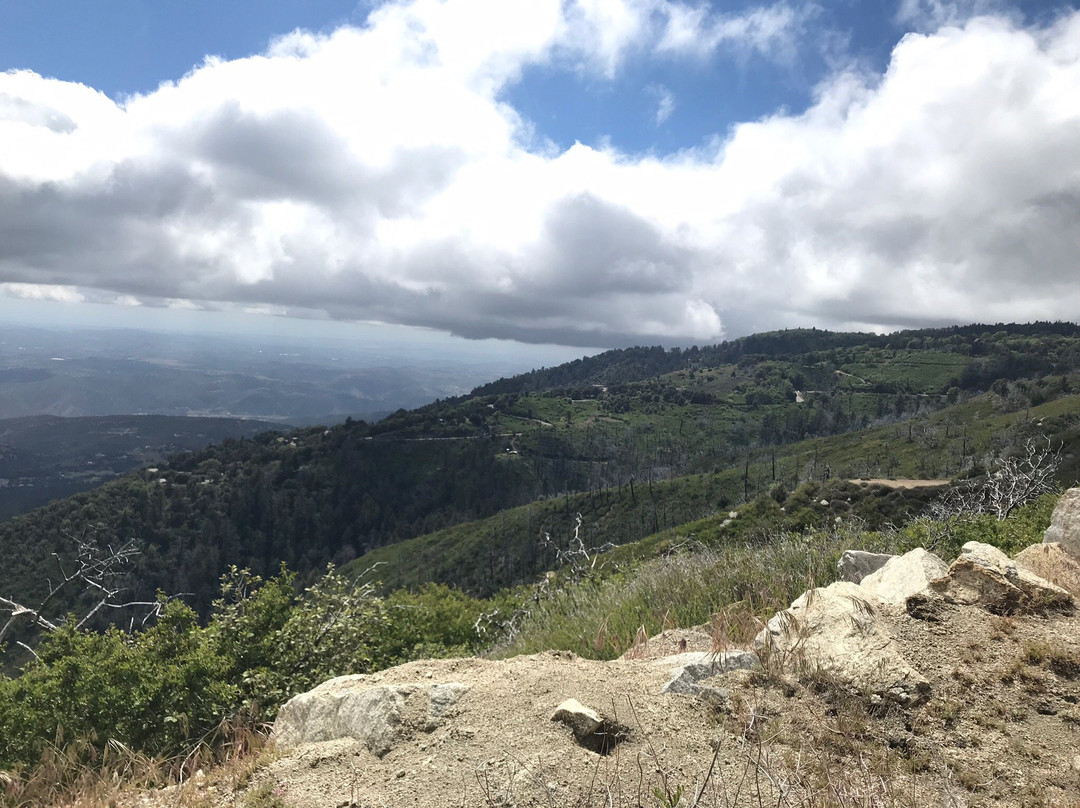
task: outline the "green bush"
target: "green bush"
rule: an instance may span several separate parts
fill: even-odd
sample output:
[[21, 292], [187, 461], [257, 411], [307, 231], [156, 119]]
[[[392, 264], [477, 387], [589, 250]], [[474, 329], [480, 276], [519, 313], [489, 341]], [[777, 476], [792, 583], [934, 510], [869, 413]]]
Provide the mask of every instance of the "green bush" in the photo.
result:
[[0, 769], [34, 764], [48, 745], [77, 739], [99, 754], [111, 740], [150, 755], [169, 756], [184, 751], [208, 736], [224, 721], [240, 713], [262, 720], [273, 718], [283, 701], [334, 676], [374, 671], [422, 656], [443, 656], [476, 652], [480, 644], [474, 624], [482, 612], [494, 608], [493, 601], [478, 601], [444, 586], [430, 585], [415, 593], [397, 592], [388, 601], [376, 596], [374, 583], [344, 576], [331, 567], [316, 583], [297, 594], [294, 574], [284, 569], [268, 580], [233, 567], [222, 579], [222, 597], [216, 601], [208, 626], [200, 627], [194, 612], [180, 601], [169, 601], [156, 625], [130, 635], [114, 628], [102, 633], [76, 630], [72, 618], [42, 640], [33, 659], [16, 678], [0, 677]]
[[72, 620], [43, 639], [33, 660], [16, 679], [0, 678], [0, 768], [35, 761], [48, 743], [65, 738], [92, 739], [102, 748], [110, 739], [153, 754], [171, 755], [192, 744], [233, 709], [237, 694], [236, 684], [226, 679], [226, 661], [206, 645], [192, 610], [176, 600], [167, 605], [158, 624], [131, 637], [115, 628], [101, 634], [76, 630]]

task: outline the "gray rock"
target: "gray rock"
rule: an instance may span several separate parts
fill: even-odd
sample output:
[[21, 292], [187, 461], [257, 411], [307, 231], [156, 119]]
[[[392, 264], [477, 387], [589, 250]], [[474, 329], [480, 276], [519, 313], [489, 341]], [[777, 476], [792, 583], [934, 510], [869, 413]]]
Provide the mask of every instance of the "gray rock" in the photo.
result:
[[353, 675], [330, 680], [312, 690], [291, 699], [281, 708], [274, 726], [274, 737], [279, 747], [288, 748], [307, 743], [321, 742], [350, 737], [359, 741], [379, 758], [417, 731], [430, 731], [442, 725], [451, 708], [470, 688], [457, 683], [388, 685], [376, 686], [370, 684], [370, 675]]
[[661, 689], [661, 693], [671, 693], [716, 699], [727, 702], [727, 693], [722, 688], [699, 684], [704, 680], [735, 670], [746, 670], [759, 666], [757, 654], [750, 651], [735, 651], [722, 653], [696, 652], [689, 652], [656, 660], [654, 664], [671, 667], [672, 677]]
[[868, 575], [880, 569], [894, 556], [890, 555], [857, 550], [846, 550], [842, 555], [837, 565], [838, 578], [842, 581], [846, 581], [858, 584]]
[[919, 704], [929, 698], [930, 686], [928, 680], [908, 663], [878, 615], [880, 603], [873, 594], [854, 583], [841, 581], [824, 588], [809, 590], [793, 603], [790, 608], [774, 616], [755, 640], [755, 646], [764, 668], [812, 677], [823, 677], [838, 685], [907, 705]]
[[897, 605], [905, 603], [909, 597], [927, 589], [931, 581], [947, 574], [949, 566], [935, 555], [922, 548], [917, 548], [901, 556], [893, 556], [879, 569], [863, 578], [860, 585], [872, 593], [882, 602]]
[[1044, 543], [1060, 543], [1065, 551], [1080, 562], [1080, 488], [1070, 488], [1062, 494], [1052, 514], [1051, 524], [1044, 533]]

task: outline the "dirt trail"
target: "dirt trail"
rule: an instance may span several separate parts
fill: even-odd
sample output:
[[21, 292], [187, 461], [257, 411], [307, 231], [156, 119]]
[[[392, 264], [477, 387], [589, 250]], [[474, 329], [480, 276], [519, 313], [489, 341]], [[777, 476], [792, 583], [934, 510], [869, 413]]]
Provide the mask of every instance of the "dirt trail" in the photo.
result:
[[949, 485], [951, 481], [947, 479], [931, 479], [927, 480], [919, 479], [897, 479], [875, 478], [868, 478], [864, 479], [849, 479], [846, 481], [855, 484], [867, 484], [899, 489], [904, 488], [939, 487]]

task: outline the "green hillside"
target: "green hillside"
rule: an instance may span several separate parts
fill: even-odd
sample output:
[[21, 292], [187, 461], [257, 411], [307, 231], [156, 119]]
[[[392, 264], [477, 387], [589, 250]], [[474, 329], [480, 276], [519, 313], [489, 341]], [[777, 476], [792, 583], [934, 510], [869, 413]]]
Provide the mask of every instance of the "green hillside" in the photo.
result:
[[[1080, 477], [1080, 395], [1068, 395], [1019, 412], [1003, 412], [990, 394], [886, 426], [749, 451], [749, 462], [719, 472], [561, 496], [510, 509], [483, 520], [458, 525], [376, 549], [351, 563], [346, 569], [356, 572], [378, 565], [378, 577], [388, 589], [437, 581], [482, 594], [527, 581], [556, 566], [556, 548], [564, 550], [580, 513], [582, 520], [580, 536], [588, 546], [628, 544], [694, 520], [714, 518], [717, 524], [739, 503], [765, 492], [786, 512], [775, 511], [768, 523], [774, 528], [795, 531], [854, 516], [873, 529], [888, 521], [903, 523], [941, 492], [934, 488], [895, 489], [857, 481], [870, 478], [947, 479], [981, 472], [984, 463], [1038, 435], [1061, 447], [1059, 479], [1067, 483]], [[709, 531], [714, 543], [741, 537], [748, 520], [729, 519], [729, 524]], [[809, 498], [828, 501], [831, 506], [806, 509]], [[760, 528], [762, 514], [758, 512], [753, 523]]]
[[[977, 472], [989, 454], [999, 454], [1038, 427], [1070, 435], [1080, 381], [1080, 327], [1065, 323], [951, 328], [880, 335], [799, 330], [757, 335], [710, 347], [666, 351], [655, 347], [618, 350], [478, 388], [473, 394], [394, 414], [381, 421], [265, 434], [177, 456], [152, 473], [139, 472], [1, 524], [0, 541], [9, 561], [0, 571], [0, 591], [32, 602], [42, 596], [59, 558], [70, 557], [80, 542], [117, 546], [133, 538], [144, 548], [128, 584], [131, 595], [151, 599], [156, 591], [183, 592], [203, 615], [217, 592], [219, 575], [231, 564], [271, 576], [283, 562], [303, 576], [430, 533], [391, 580], [412, 585], [433, 577], [485, 591], [528, 578], [552, 562], [537, 545], [542, 531], [565, 537], [578, 511], [596, 543], [624, 542], [735, 506], [778, 484], [792, 491], [803, 481], [851, 477], [950, 477]], [[482, 529], [452, 528], [489, 518]]]

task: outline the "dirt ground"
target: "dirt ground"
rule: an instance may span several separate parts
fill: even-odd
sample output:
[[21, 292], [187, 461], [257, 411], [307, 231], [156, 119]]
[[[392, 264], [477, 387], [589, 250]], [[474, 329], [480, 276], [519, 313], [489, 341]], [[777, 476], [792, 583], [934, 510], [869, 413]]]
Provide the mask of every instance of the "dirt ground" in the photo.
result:
[[902, 489], [906, 488], [939, 487], [948, 485], [951, 481], [947, 479], [902, 479], [870, 478], [868, 479], [851, 479], [847, 481], [858, 485], [859, 484], [877, 485], [890, 488]]
[[[343, 808], [499, 806], [1027, 806], [1080, 807], [1080, 616], [996, 617], [974, 607], [948, 606], [932, 622], [911, 618], [901, 609], [881, 607], [886, 622], [907, 659], [932, 682], [931, 700], [915, 708], [889, 706], [811, 675], [775, 670], [720, 673], [706, 682], [728, 690], [728, 700], [659, 693], [672, 672], [662, 655], [709, 648], [712, 639], [704, 627], [671, 631], [649, 640], [632, 658], [600, 663], [557, 651], [499, 661], [472, 659], [419, 661], [372, 675], [370, 684], [458, 682], [470, 687], [441, 727], [404, 736], [380, 759], [351, 738], [306, 745], [287, 752], [267, 753], [242, 769], [207, 773], [182, 787], [135, 796], [125, 805], [153, 806]], [[579, 745], [568, 728], [550, 719], [556, 706], [573, 697], [619, 726], [620, 742], [606, 756]]]

